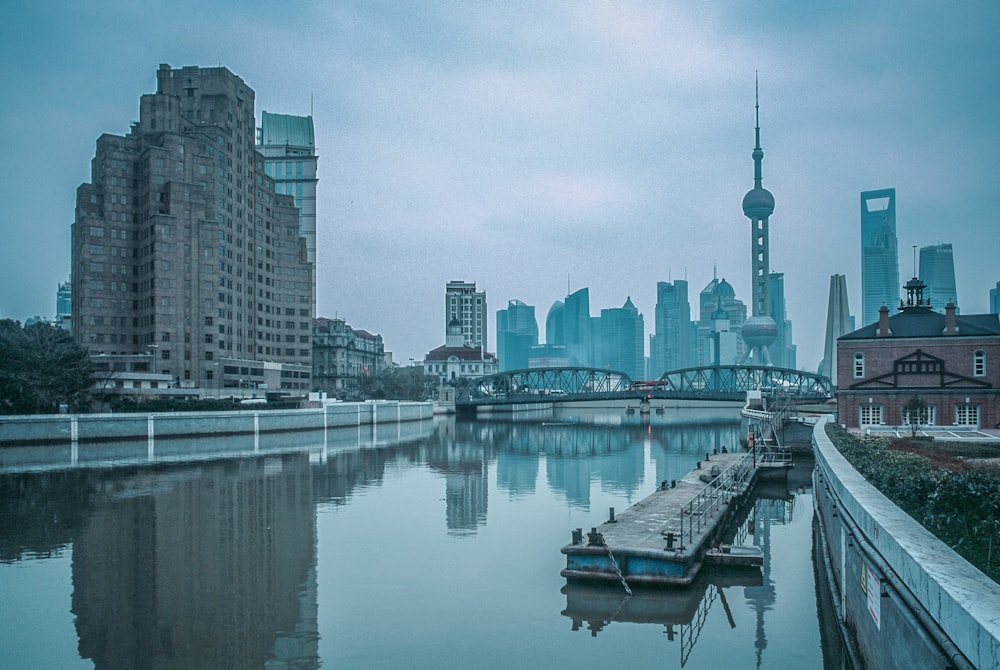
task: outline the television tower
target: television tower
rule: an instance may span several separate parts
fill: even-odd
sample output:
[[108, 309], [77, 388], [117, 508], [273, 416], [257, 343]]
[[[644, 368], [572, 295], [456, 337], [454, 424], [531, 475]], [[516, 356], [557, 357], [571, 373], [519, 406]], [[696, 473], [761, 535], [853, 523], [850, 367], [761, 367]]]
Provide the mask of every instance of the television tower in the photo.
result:
[[752, 277], [753, 302], [752, 315], [743, 323], [742, 334], [744, 341], [750, 350], [747, 356], [756, 365], [773, 365], [768, 348], [777, 338], [777, 325], [769, 313], [769, 259], [768, 220], [774, 209], [774, 199], [772, 194], [762, 187], [762, 167], [763, 151], [760, 144], [759, 107], [759, 90], [757, 78], [755, 73], [755, 136], [756, 144], [752, 154], [754, 162], [754, 188], [744, 196], [742, 204], [744, 213], [751, 221]]

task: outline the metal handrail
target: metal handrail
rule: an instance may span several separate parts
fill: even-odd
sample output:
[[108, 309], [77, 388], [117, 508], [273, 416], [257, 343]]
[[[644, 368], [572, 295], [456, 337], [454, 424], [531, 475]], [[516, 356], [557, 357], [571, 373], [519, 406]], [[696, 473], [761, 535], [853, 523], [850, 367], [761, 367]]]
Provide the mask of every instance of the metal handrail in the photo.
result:
[[726, 492], [737, 492], [741, 484], [746, 481], [748, 473], [755, 469], [757, 453], [756, 447], [744, 454], [742, 458], [724, 470], [715, 478], [699, 491], [686, 503], [681, 505], [679, 514], [661, 529], [661, 535], [667, 535], [674, 532], [673, 528], [677, 528], [677, 534], [682, 540], [686, 535], [688, 543], [693, 542], [694, 534], [709, 524], [708, 519], [719, 511], [723, 504], [728, 504], [731, 497], [726, 496]]

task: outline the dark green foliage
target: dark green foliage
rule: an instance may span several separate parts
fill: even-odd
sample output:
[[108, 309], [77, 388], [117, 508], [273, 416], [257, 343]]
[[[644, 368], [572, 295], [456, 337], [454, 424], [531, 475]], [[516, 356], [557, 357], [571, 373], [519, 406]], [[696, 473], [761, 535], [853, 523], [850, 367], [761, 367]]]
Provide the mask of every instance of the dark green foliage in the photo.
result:
[[[207, 398], [201, 399], [182, 399], [162, 398], [146, 400], [139, 402], [131, 398], [113, 398], [109, 403], [112, 412], [166, 412], [189, 411], [231, 411], [235, 409], [245, 409], [239, 403], [230, 398], [222, 399]], [[253, 409], [267, 409], [268, 405], [257, 405]]]
[[92, 382], [92, 369], [87, 351], [74, 342], [70, 333], [47, 323], [39, 322], [22, 328], [19, 322], [0, 319], [0, 414], [25, 414], [56, 413], [64, 403], [70, 411], [84, 411], [89, 405], [88, 391]]
[[388, 368], [375, 377], [363, 377], [361, 383], [361, 394], [363, 398], [378, 399], [390, 399], [420, 401], [432, 398], [437, 387], [437, 377], [424, 375], [420, 367]]
[[891, 449], [888, 440], [855, 436], [836, 424], [827, 424], [827, 434], [845, 457], [866, 480], [935, 535], [995, 581], [1000, 582], [1000, 471], [987, 469], [952, 470], [936, 466], [929, 457]]

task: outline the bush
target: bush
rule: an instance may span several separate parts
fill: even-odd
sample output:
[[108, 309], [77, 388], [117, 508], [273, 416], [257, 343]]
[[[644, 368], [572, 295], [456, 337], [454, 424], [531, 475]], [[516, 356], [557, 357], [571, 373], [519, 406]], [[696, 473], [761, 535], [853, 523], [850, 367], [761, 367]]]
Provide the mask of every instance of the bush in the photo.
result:
[[953, 471], [938, 467], [926, 456], [890, 449], [889, 440], [853, 435], [837, 424], [827, 424], [827, 433], [833, 443], [858, 472], [873, 486], [967, 560], [995, 581], [1000, 581], [1000, 472], [989, 470]]

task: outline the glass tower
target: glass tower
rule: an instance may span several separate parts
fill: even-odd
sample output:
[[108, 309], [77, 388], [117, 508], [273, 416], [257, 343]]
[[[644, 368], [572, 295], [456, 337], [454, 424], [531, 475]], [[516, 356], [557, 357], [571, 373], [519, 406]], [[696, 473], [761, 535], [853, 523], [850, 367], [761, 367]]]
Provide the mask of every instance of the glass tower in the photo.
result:
[[925, 297], [929, 302], [932, 309], [943, 313], [948, 302], [958, 305], [953, 254], [953, 248], [951, 244], [938, 244], [919, 248], [919, 278], [927, 287], [924, 292]]
[[861, 260], [862, 282], [862, 326], [878, 321], [880, 306], [885, 305], [892, 309], [899, 303], [899, 277], [895, 209], [895, 188], [861, 192]]

